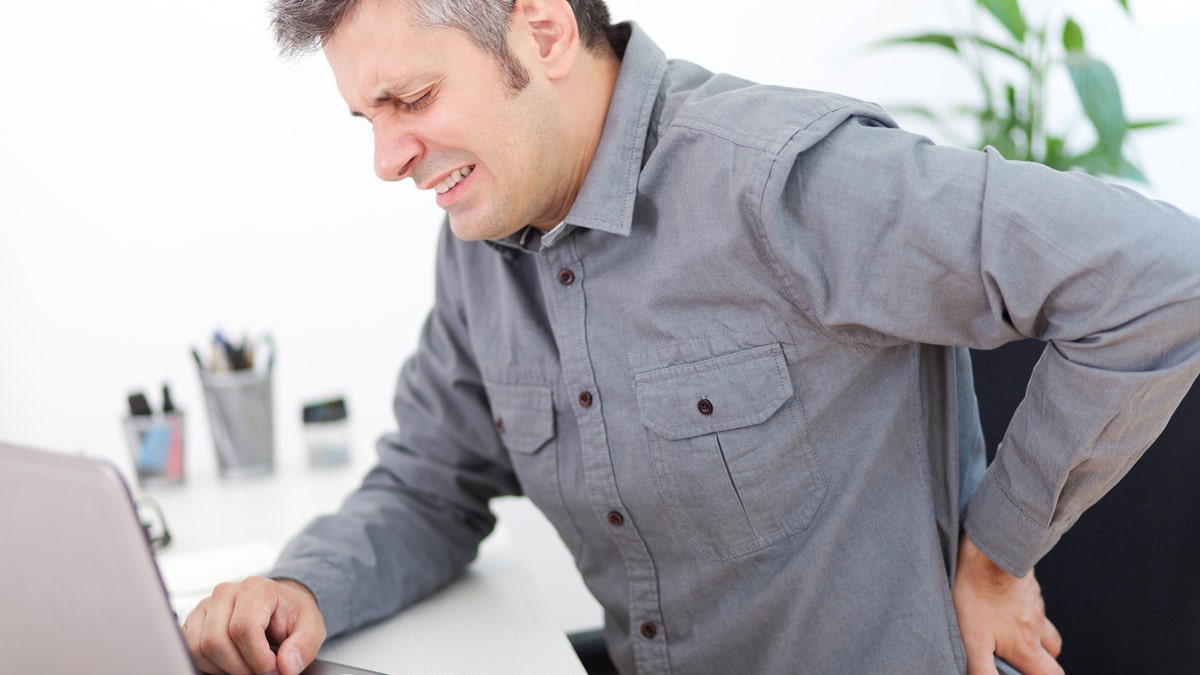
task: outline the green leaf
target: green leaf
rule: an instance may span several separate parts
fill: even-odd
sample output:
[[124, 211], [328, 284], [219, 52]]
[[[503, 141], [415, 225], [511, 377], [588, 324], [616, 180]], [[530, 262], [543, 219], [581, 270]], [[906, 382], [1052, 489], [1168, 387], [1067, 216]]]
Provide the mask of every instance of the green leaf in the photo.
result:
[[1027, 23], [1022, 14], [1017, 0], [977, 0], [979, 4], [1000, 21], [1013, 37], [1019, 42], [1024, 42], [1027, 29]]
[[1130, 12], [1127, 0], [1118, 0], [1119, 3], [1123, 8], [1127, 14], [1130, 14]]
[[1105, 63], [1081, 52], [1073, 52], [1067, 56], [1066, 63], [1075, 88], [1085, 112], [1098, 134], [1100, 149], [1111, 163], [1115, 164], [1121, 159], [1121, 148], [1128, 128], [1118, 84], [1114, 73]]
[[930, 45], [944, 48], [956, 53], [961, 53], [958, 45], [959, 41], [972, 43], [1010, 57], [1027, 67], [1031, 67], [1031, 61], [1012, 48], [980, 36], [972, 34], [957, 34], [927, 33], [886, 39], [872, 44], [871, 48], [876, 49], [901, 45]]
[[1112, 163], [1103, 155], [1098, 146], [1088, 152], [1071, 159], [1069, 163], [1072, 167], [1076, 167], [1091, 175], [1103, 175], [1112, 173]]
[[1159, 128], [1173, 125], [1178, 123], [1178, 119], [1162, 119], [1160, 120], [1149, 120], [1131, 121], [1128, 125], [1129, 131]]
[[1032, 68], [1032, 63], [1030, 59], [1011, 48], [980, 36], [970, 34], [957, 36], [957, 39], [970, 42], [997, 52], [1011, 57], [1019, 62], [1028, 68]]
[[1144, 183], [1148, 183], [1149, 181], [1140, 168], [1127, 159], [1122, 157], [1120, 161], [1116, 175], [1119, 177]]
[[875, 48], [890, 46], [908, 44], [940, 46], [954, 52], [958, 52], [957, 42], [954, 36], [936, 33], [926, 33], [917, 35], [902, 37], [892, 38], [875, 43]]
[[1011, 160], [1021, 158], [1017, 143], [1009, 133], [998, 133], [985, 136], [980, 144], [980, 149], [990, 146], [998, 152], [1004, 157]]
[[1071, 168], [1068, 158], [1064, 157], [1065, 142], [1062, 138], [1055, 136], [1047, 136], [1045, 139], [1045, 151], [1042, 159], [1042, 163], [1052, 168], [1059, 170], [1066, 170]]
[[1063, 45], [1068, 52], [1081, 52], [1085, 50], [1085, 43], [1083, 33], [1081, 27], [1073, 19], [1068, 18], [1064, 26], [1063, 33]]
[[1097, 145], [1087, 152], [1069, 160], [1070, 166], [1076, 168], [1093, 175], [1108, 175], [1144, 183], [1149, 181], [1139, 167], [1122, 155], [1114, 160], [1107, 157], [1101, 146]]

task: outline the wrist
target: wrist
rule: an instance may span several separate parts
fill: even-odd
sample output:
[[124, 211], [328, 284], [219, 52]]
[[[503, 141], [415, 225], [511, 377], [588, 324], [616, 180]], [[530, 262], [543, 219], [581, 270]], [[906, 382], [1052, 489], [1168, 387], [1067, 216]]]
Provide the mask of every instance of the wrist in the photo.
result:
[[276, 578], [273, 580], [280, 584], [301, 592], [313, 599], [314, 604], [316, 600], [315, 594], [307, 585], [297, 580], [290, 578]]
[[971, 576], [977, 583], [982, 582], [997, 588], [1004, 588], [1013, 584], [1019, 579], [994, 562], [972, 542], [964, 530], [960, 538], [958, 557], [958, 574], [965, 574]]

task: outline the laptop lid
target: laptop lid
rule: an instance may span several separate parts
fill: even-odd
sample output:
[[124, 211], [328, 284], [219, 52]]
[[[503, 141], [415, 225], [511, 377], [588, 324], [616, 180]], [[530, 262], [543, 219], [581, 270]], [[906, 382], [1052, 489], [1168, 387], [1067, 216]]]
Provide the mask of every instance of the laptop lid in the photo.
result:
[[0, 671], [11, 673], [60, 673], [195, 674], [127, 486], [116, 469], [107, 462], [28, 449], [0, 443], [0, 640]]

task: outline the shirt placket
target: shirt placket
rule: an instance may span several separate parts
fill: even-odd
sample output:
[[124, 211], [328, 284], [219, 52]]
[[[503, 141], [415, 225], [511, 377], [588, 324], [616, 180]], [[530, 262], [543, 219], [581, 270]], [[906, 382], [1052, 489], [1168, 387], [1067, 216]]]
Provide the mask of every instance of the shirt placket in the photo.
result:
[[662, 618], [658, 584], [652, 559], [635, 521], [622, 503], [606, 432], [603, 397], [597, 386], [595, 374], [597, 367], [615, 367], [613, 363], [594, 364], [588, 340], [585, 271], [573, 235], [558, 244], [543, 250], [539, 260], [546, 297], [553, 307], [551, 318], [555, 338], [560, 353], [563, 381], [568, 391], [574, 392], [572, 408], [579, 428], [586, 492], [593, 516], [607, 523], [606, 529], [622, 558], [626, 573], [631, 639], [639, 673], [668, 673], [667, 635]]

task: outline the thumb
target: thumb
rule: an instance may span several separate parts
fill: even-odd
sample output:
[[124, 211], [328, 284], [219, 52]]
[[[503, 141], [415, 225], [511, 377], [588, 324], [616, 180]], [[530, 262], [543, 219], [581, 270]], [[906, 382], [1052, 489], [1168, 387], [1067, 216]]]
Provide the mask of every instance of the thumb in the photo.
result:
[[306, 644], [301, 633], [291, 635], [284, 643], [279, 646], [277, 653], [277, 669], [280, 675], [299, 675], [316, 657], [319, 643], [311, 644]]
[[280, 675], [298, 675], [315, 660], [319, 649], [327, 635], [323, 618], [311, 591], [301, 583], [291, 580], [279, 580], [283, 588], [290, 589], [282, 594], [282, 602], [273, 618], [271, 628], [279, 645], [276, 651], [276, 666]]
[[325, 633], [323, 622], [319, 621], [299, 621], [293, 631], [279, 646], [277, 650], [276, 661], [278, 672], [282, 675], [299, 675], [310, 664], [315, 660], [320, 647], [324, 641]]

